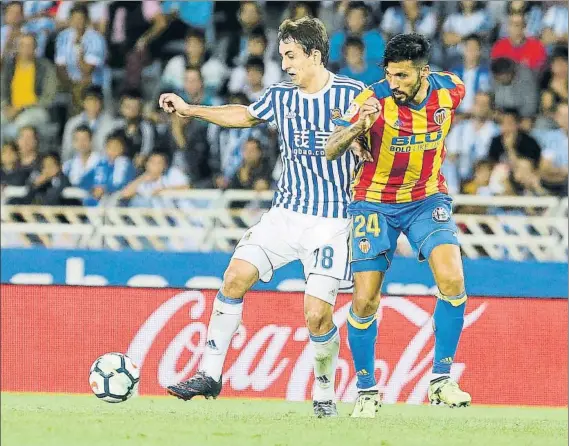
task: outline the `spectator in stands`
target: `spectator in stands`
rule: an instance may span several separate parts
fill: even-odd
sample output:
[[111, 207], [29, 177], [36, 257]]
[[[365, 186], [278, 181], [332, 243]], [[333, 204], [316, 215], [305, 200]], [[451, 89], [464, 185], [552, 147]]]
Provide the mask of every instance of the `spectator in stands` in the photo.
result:
[[[238, 36], [234, 35], [230, 39], [227, 49], [226, 66], [233, 67], [243, 65], [249, 56], [247, 43], [253, 31], [259, 28], [265, 28], [263, 21], [263, 14], [261, 5], [255, 1], [242, 1], [238, 13], [238, 20], [241, 28]], [[275, 35], [267, 35], [268, 43], [267, 55], [275, 52]]]
[[245, 82], [237, 92], [245, 94], [250, 103], [257, 101], [262, 95], [265, 90], [263, 79], [265, 72], [265, 66], [263, 60], [258, 57], [252, 57], [247, 60], [245, 67], [246, 75]]
[[513, 167], [514, 161], [518, 158], [526, 158], [532, 160], [536, 168], [539, 166], [541, 155], [541, 149], [536, 140], [521, 129], [519, 122], [520, 116], [516, 109], [506, 109], [501, 112], [501, 121], [500, 126], [501, 130], [501, 134], [494, 137], [491, 142], [488, 157], [491, 160], [496, 163], [501, 162], [505, 162]]
[[459, 11], [446, 17], [442, 28], [443, 32], [442, 40], [446, 50], [446, 58], [458, 60], [463, 52], [461, 43], [466, 42], [465, 37], [474, 34], [479, 37], [478, 43], [487, 38], [493, 26], [491, 19], [485, 8], [485, 3], [481, 1], [464, 0], [459, 3]]
[[215, 105], [215, 98], [206, 93], [204, 86], [204, 81], [200, 69], [191, 67], [186, 69], [184, 77], [184, 90], [180, 92], [180, 96], [187, 102], [191, 104], [202, 105]]
[[167, 145], [173, 160], [172, 164], [186, 174], [189, 178], [190, 185], [195, 188], [208, 188], [212, 186], [212, 173], [210, 155], [210, 148], [207, 136], [207, 123], [197, 119], [188, 119], [172, 114], [170, 130], [167, 135]]
[[91, 197], [86, 200], [84, 204], [90, 206], [97, 205], [101, 198], [105, 195], [111, 195], [121, 190], [135, 178], [136, 174], [136, 170], [130, 159], [125, 155], [126, 143], [122, 136], [118, 134], [112, 134], [107, 138], [106, 145], [106, 157], [99, 162], [95, 169], [85, 176], [81, 183], [82, 187], [91, 192]]
[[63, 197], [63, 190], [70, 185], [69, 181], [62, 171], [60, 158], [58, 152], [49, 152], [42, 156], [40, 170], [32, 173], [27, 182], [28, 192], [26, 196], [21, 198], [12, 198], [9, 204], [60, 206], [66, 204], [66, 200]]
[[0, 41], [1, 59], [3, 63], [10, 57], [16, 53], [18, 37], [27, 30], [24, 25], [24, 19], [22, 2], [17, 1], [13, 1], [3, 6], [2, 22], [2, 26], [0, 30]]
[[[87, 3], [89, 20], [94, 29], [103, 35], [105, 34], [105, 27], [108, 16], [108, 4], [104, 1], [91, 1]], [[78, 1], [67, 0], [65, 1], [58, 2], [57, 8], [55, 15], [56, 28], [60, 30], [69, 27], [70, 25], [71, 10]]]
[[538, 115], [533, 126], [533, 131], [542, 132], [540, 131], [556, 129], [557, 127], [554, 117], [556, 105], [554, 93], [550, 90], [546, 89], [541, 92], [540, 103], [540, 107]]
[[79, 112], [84, 89], [93, 84], [99, 86], [103, 85], [106, 54], [106, 42], [102, 35], [89, 26], [89, 19], [87, 7], [82, 4], [77, 4], [71, 9], [70, 27], [60, 32], [56, 39], [55, 58], [59, 79], [65, 89], [72, 93], [72, 100], [75, 113]]
[[568, 71], [568, 51], [567, 46], [561, 46], [553, 49], [549, 66], [544, 75], [541, 82], [541, 90], [548, 90], [553, 94], [555, 103], [563, 102], [567, 103], [568, 99], [568, 87], [567, 83]]
[[329, 60], [332, 65], [339, 66], [342, 62], [342, 53], [343, 47], [348, 37], [358, 37], [364, 42], [364, 57], [367, 63], [371, 64], [380, 63], [383, 57], [385, 49], [385, 42], [381, 34], [375, 29], [367, 29], [369, 11], [366, 5], [362, 2], [354, 2], [349, 4], [346, 14], [345, 28], [332, 33], [330, 37], [330, 53]]
[[295, 21], [303, 17], [316, 17], [316, 11], [319, 5], [315, 2], [296, 1], [290, 3], [286, 16], [288, 18]]
[[553, 195], [567, 196], [569, 153], [568, 128], [568, 122], [569, 118], [567, 102], [561, 102], [557, 104], [555, 114], [555, 120], [559, 128], [554, 130], [543, 132], [539, 140], [543, 148], [539, 172], [543, 186]]
[[35, 170], [39, 168], [39, 153], [38, 146], [39, 144], [38, 133], [35, 127], [30, 125], [20, 128], [18, 135], [17, 141], [20, 163], [20, 168], [25, 172], [27, 177]]
[[229, 74], [227, 69], [221, 60], [215, 57], [211, 57], [206, 51], [205, 42], [205, 37], [202, 31], [190, 29], [185, 38], [185, 53], [174, 57], [168, 62], [161, 76], [161, 90], [183, 90], [185, 74], [187, 68], [198, 68], [201, 72], [206, 92], [210, 95], [215, 95]]
[[6, 141], [2, 144], [1, 159], [0, 182], [0, 187], [9, 186], [24, 186], [29, 175], [29, 172], [21, 169], [18, 151], [16, 144], [12, 141]]
[[[543, 18], [544, 16], [542, 6], [539, 2], [515, 0], [516, 1], [509, 1], [507, 5], [507, 16], [511, 15], [515, 13], [521, 14], [524, 16], [526, 25], [525, 30], [525, 35], [528, 37], [535, 37], [539, 38], [542, 32], [543, 24]], [[499, 38], [507, 37], [508, 33], [508, 23], [507, 19], [503, 20], [500, 26], [499, 33]]]
[[[267, 52], [267, 46], [268, 42], [263, 28], [257, 28], [252, 30], [247, 42], [247, 52], [249, 56], [248, 61], [252, 58], [261, 58], [264, 68], [264, 74], [262, 78], [262, 84], [265, 89], [274, 83], [278, 83], [282, 78], [282, 71], [280, 65], [273, 60]], [[228, 86], [229, 92], [234, 93], [240, 92], [247, 81], [247, 63], [237, 66], [232, 71]]]
[[135, 166], [139, 169], [143, 167], [146, 158], [154, 148], [155, 136], [155, 129], [153, 124], [144, 119], [142, 115], [142, 95], [139, 90], [134, 89], [124, 91], [121, 96], [120, 103], [120, 117], [115, 128], [112, 132], [121, 136], [125, 142], [125, 155], [134, 161]]
[[144, 1], [130, 2], [126, 1], [118, 2], [112, 2], [109, 6], [109, 23], [107, 27], [107, 39], [110, 45], [111, 67], [125, 67], [125, 75], [122, 89], [140, 88], [141, 84], [142, 69], [161, 56], [161, 50], [165, 40], [158, 39], [166, 30], [168, 26], [167, 18], [161, 11], [160, 2], [153, 0]]
[[491, 94], [484, 92], [480, 92], [475, 97], [471, 118], [454, 124], [451, 129], [446, 140], [447, 157], [443, 166], [443, 171], [451, 193], [458, 193], [463, 183], [473, 176], [473, 168], [476, 162], [487, 157], [492, 139], [500, 133], [497, 125], [491, 118], [493, 106]]
[[498, 109], [513, 108], [519, 110], [519, 114], [523, 119], [521, 126], [524, 130], [529, 131], [532, 126], [531, 118], [533, 118], [538, 108], [538, 96], [537, 85], [533, 73], [526, 67], [522, 65], [516, 64], [513, 60], [505, 58], [499, 58], [492, 61], [491, 68], [494, 80], [494, 99], [495, 105]]
[[[35, 3], [52, 3], [50, 2], [32, 2], [11, 1], [6, 4], [3, 9], [2, 24], [0, 31], [0, 54], [2, 63], [17, 52], [18, 44], [18, 39], [21, 34], [31, 34], [35, 36], [36, 42], [35, 51], [38, 58], [43, 57], [48, 35], [47, 30], [51, 28], [42, 26], [42, 21], [37, 22], [33, 20], [25, 21], [25, 18], [31, 19], [30, 15]], [[41, 14], [36, 17], [40, 19]], [[47, 23], [44, 20], [43, 24]]]
[[414, 32], [422, 34], [430, 39], [434, 37], [436, 31], [437, 19], [435, 12], [429, 7], [416, 0], [406, 0], [400, 2], [400, 6], [396, 6], [388, 8], [383, 16], [381, 23], [380, 28], [384, 34], [388, 39], [397, 34]]
[[75, 150], [75, 156], [63, 163], [63, 171], [73, 186], [80, 187], [87, 190], [87, 188], [84, 182], [102, 159], [100, 153], [94, 152], [92, 148], [92, 139], [93, 135], [89, 125], [82, 124], [75, 128], [73, 132], [73, 147]]
[[35, 35], [37, 44], [36, 47], [36, 55], [39, 57], [43, 57], [45, 53], [47, 43], [50, 36], [55, 30], [55, 21], [53, 17], [52, 9], [54, 5], [54, 1], [26, 1], [23, 2], [23, 9], [27, 32]]
[[508, 176], [505, 180], [503, 194], [505, 195], [524, 196], [543, 196], [548, 195], [548, 191], [542, 185], [536, 164], [534, 159], [522, 156], [514, 159], [512, 162], [512, 167]]
[[566, 1], [556, 1], [555, 4], [551, 5], [547, 11], [543, 20], [543, 30], [541, 38], [544, 45], [549, 46], [556, 44], [563, 45], [567, 45], [568, 39], [568, 19], [569, 15]]
[[470, 113], [474, 105], [476, 95], [480, 92], [489, 92], [491, 89], [491, 78], [489, 68], [485, 65], [480, 65], [482, 40], [479, 36], [475, 34], [467, 35], [463, 40], [464, 49], [463, 54], [463, 63], [455, 67], [451, 70], [459, 76], [463, 81], [465, 85], [466, 94], [458, 109], [458, 113]]
[[55, 98], [57, 86], [57, 79], [54, 66], [50, 61], [44, 58], [36, 58], [35, 53], [36, 42], [34, 36], [30, 34], [22, 34], [18, 40], [18, 50], [14, 59], [8, 59], [2, 66], [1, 78], [2, 130], [3, 135], [13, 139], [17, 134], [20, 127], [31, 125], [41, 126], [49, 121], [49, 114], [47, 108], [51, 106]]
[[508, 19], [508, 36], [497, 41], [492, 48], [491, 53], [491, 59], [506, 57], [526, 66], [537, 73], [544, 65], [547, 59], [547, 52], [540, 40], [532, 37], [527, 37], [525, 31], [526, 26], [524, 15], [520, 13], [512, 13]]
[[[212, 167], [215, 187], [223, 189], [227, 188], [230, 181], [241, 164], [243, 160], [243, 147], [246, 141], [250, 138], [254, 138], [260, 141], [265, 148], [268, 144], [269, 140], [267, 124], [262, 124], [257, 126], [249, 128], [226, 128], [213, 125], [210, 125], [208, 129], [208, 140], [210, 144], [211, 152], [210, 160]], [[248, 105], [250, 102], [244, 94], [240, 93], [229, 96], [228, 104]]]
[[365, 49], [363, 41], [357, 37], [348, 37], [345, 42], [343, 52], [343, 60], [345, 61], [342, 67], [339, 71], [339, 74], [361, 81], [367, 86], [384, 78], [384, 74], [383, 69], [379, 68], [378, 64], [365, 62], [364, 53]]
[[189, 184], [188, 179], [184, 173], [174, 166], [169, 168], [169, 162], [168, 155], [162, 152], [152, 152], [146, 162], [144, 173], [126, 186], [120, 193], [121, 198], [132, 201], [128, 205], [136, 207], [174, 207], [174, 203], [170, 200], [160, 197], [159, 193], [170, 190], [182, 190], [189, 189]]
[[236, 173], [229, 183], [229, 189], [251, 189], [257, 191], [261, 191], [268, 190], [270, 186], [271, 168], [267, 160], [263, 157], [263, 153], [260, 140], [249, 138], [245, 143], [243, 150], [243, 161], [241, 165], [237, 170]]
[[68, 120], [64, 129], [62, 141], [62, 158], [64, 162], [69, 160], [74, 156], [73, 137], [75, 131], [79, 126], [87, 125], [91, 131], [92, 135], [92, 147], [94, 152], [103, 155], [105, 151], [105, 144], [107, 136], [116, 128], [116, 119], [109, 113], [103, 110], [103, 95], [101, 87], [95, 86], [90, 86], [84, 90], [83, 95], [82, 112]]
[[474, 164], [473, 171], [474, 172], [471, 180], [464, 184], [461, 189], [461, 193], [472, 195], [492, 195], [492, 193], [489, 189], [490, 180], [493, 166], [493, 162], [486, 159], [480, 159]]

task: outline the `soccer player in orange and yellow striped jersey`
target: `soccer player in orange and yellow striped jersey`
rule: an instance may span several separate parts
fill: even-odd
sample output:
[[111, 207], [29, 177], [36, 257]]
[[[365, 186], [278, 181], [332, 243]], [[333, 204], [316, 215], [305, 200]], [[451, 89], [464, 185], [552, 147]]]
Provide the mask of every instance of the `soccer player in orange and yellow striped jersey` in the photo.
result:
[[465, 94], [464, 84], [456, 75], [444, 72], [431, 72], [428, 63], [430, 44], [423, 36], [416, 34], [399, 34], [387, 43], [384, 59], [386, 79], [373, 84], [357, 96], [344, 116], [333, 121], [336, 126], [326, 145], [327, 160], [335, 159], [350, 148], [361, 158], [353, 183], [353, 195], [349, 210], [352, 221], [351, 264], [354, 275], [354, 296], [348, 319], [348, 337], [357, 374], [359, 395], [352, 417], [374, 417], [380, 402], [374, 374], [375, 344], [377, 333], [376, 315], [384, 276], [393, 258], [399, 235], [404, 232], [420, 260], [428, 260], [439, 290], [434, 314], [435, 340], [434, 362], [428, 395], [431, 403], [458, 406], [470, 405], [471, 398], [449, 376], [463, 325], [466, 296], [456, 225], [451, 216], [452, 204], [441, 168], [445, 155], [445, 141], [456, 110]]

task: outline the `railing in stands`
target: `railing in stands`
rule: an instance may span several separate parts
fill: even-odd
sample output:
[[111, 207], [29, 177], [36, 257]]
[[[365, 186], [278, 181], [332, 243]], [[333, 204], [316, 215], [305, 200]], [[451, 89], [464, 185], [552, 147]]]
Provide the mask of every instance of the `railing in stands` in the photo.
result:
[[[162, 192], [156, 200], [158, 207], [148, 208], [120, 207], [116, 196], [106, 198], [99, 207], [49, 206], [16, 206], [4, 204], [1, 209], [2, 227], [0, 233], [2, 247], [42, 246], [52, 248], [120, 249], [178, 251], [231, 251], [246, 229], [255, 224], [270, 205], [273, 193], [269, 191], [260, 193], [240, 190], [185, 190]], [[465, 257], [473, 258], [488, 257], [496, 259], [551, 261], [568, 261], [568, 230], [567, 226], [568, 200], [554, 197], [490, 197], [458, 195], [454, 197], [455, 218], [460, 230], [459, 237]], [[2, 195], [3, 204], [11, 197], [25, 195], [26, 189], [5, 188]], [[69, 188], [64, 191], [65, 198], [83, 199], [86, 193], [79, 189]], [[399, 252], [404, 255], [413, 255], [406, 239], [403, 235], [399, 241]]]

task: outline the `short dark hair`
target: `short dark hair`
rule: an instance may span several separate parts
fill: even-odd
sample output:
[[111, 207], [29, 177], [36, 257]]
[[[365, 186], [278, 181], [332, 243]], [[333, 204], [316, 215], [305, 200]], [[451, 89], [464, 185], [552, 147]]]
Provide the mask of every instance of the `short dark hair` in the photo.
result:
[[92, 138], [92, 135], [93, 133], [91, 129], [88, 125], [84, 124], [83, 124], [76, 127], [73, 132], [74, 134], [80, 132], [88, 133], [90, 138]]
[[563, 45], [559, 45], [561, 46], [555, 46], [552, 51], [550, 56], [551, 60], [558, 58], [563, 58], [561, 59], [567, 60], [569, 56], [568, 55], [568, 47]]
[[368, 6], [362, 1], [351, 1], [353, 2], [349, 2], [347, 11], [346, 12], [346, 16], [352, 11], [354, 10], [363, 9], [365, 13], [370, 11]]
[[266, 35], [265, 30], [262, 26], [258, 26], [254, 28], [253, 28], [250, 33], [249, 35], [249, 39], [259, 39], [263, 40], [265, 46], [267, 46], [268, 42], [267, 36]]
[[431, 45], [427, 38], [419, 34], [413, 33], [407, 34], [400, 34], [393, 37], [388, 41], [384, 55], [384, 68], [393, 61], [393, 63], [407, 61], [411, 61], [415, 64], [427, 64], [429, 61], [430, 51]]
[[265, 65], [263, 59], [259, 57], [249, 57], [246, 62], [245, 66], [246, 70], [251, 69], [249, 68], [260, 70], [263, 74], [265, 71]]
[[113, 132], [107, 136], [105, 141], [105, 145], [114, 140], [118, 141], [122, 144], [123, 148], [123, 150], [126, 150], [126, 141], [123, 135], [122, 134], [122, 130], [118, 130]]
[[352, 46], [356, 47], [362, 51], [363, 52], [365, 48], [365, 47], [364, 43], [362, 39], [358, 37], [351, 36], [346, 39], [343, 47], [344, 51], [350, 46]]
[[201, 30], [196, 28], [190, 27], [186, 33], [185, 38], [186, 40], [192, 38], [196, 38], [204, 42], [205, 42], [205, 33]]
[[461, 40], [465, 43], [469, 41], [476, 41], [481, 48], [482, 44], [483, 40], [482, 40], [481, 36], [475, 33], [472, 33], [467, 35]]
[[132, 99], [142, 100], [143, 98], [142, 92], [139, 89], [135, 88], [130, 88], [123, 90], [120, 96], [121, 101], [122, 100], [127, 98]]
[[321, 61], [324, 66], [328, 65], [329, 55], [329, 41], [327, 32], [325, 26], [319, 19], [310, 17], [304, 17], [295, 21], [288, 19], [282, 22], [279, 28], [278, 36], [278, 40], [283, 42], [294, 41], [302, 47], [306, 55], [310, 55], [311, 51], [316, 50], [321, 53]]
[[37, 47], [37, 40], [36, 35], [28, 32], [26, 33], [22, 33], [21, 36], [22, 38], [26, 38], [27, 37], [32, 39], [34, 43], [34, 47]]
[[159, 156], [163, 158], [165, 162], [167, 169], [170, 165], [170, 155], [166, 152], [162, 150], [157, 149], [153, 149], [148, 155], [146, 159], [148, 160], [150, 157], [155, 156]]
[[57, 165], [61, 167], [61, 159], [60, 154], [56, 151], [49, 151], [47, 152], [41, 156], [41, 161], [43, 162], [45, 159], [50, 158], [54, 159]]
[[96, 85], [89, 85], [83, 92], [82, 96], [83, 100], [87, 99], [89, 97], [93, 97], [98, 99], [102, 101], [103, 99], [103, 92], [101, 87]]
[[500, 57], [492, 60], [491, 65], [491, 71], [494, 76], [499, 75], [506, 74], [510, 74], [515, 72], [516, 62], [511, 59], [504, 57]]
[[513, 107], [506, 107], [501, 110], [501, 115], [504, 116], [511, 116], [518, 120], [520, 119], [520, 113], [518, 109]]
[[80, 13], [84, 15], [87, 20], [89, 20], [89, 12], [87, 6], [83, 4], [75, 3], [73, 7], [71, 9], [69, 14], [70, 18], [74, 13]]

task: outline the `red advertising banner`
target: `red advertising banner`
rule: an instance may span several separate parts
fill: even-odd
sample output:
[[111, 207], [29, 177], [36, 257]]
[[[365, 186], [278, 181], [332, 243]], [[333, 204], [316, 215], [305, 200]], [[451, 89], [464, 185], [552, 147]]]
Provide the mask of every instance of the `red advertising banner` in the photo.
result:
[[[165, 395], [164, 388], [196, 372], [203, 350], [209, 317], [215, 293], [169, 289], [151, 289], [95, 287], [1, 285], [1, 391], [90, 393], [87, 376], [90, 365], [101, 354], [112, 351], [126, 352], [141, 368], [140, 394]], [[568, 347], [567, 322], [567, 301], [559, 299], [470, 298], [467, 305], [465, 325], [452, 373], [464, 389], [473, 394], [473, 404], [496, 404], [566, 406], [568, 389], [567, 361]], [[233, 340], [225, 367], [223, 396], [242, 397], [284, 398], [296, 401], [310, 399], [314, 382], [308, 333], [303, 322], [302, 297], [300, 293], [268, 292], [250, 292], [246, 297], [243, 323]], [[385, 402], [424, 403], [426, 398], [434, 344], [431, 316], [435, 303], [435, 298], [384, 296], [378, 314], [379, 332], [376, 359], [376, 374]], [[337, 394], [340, 401], [354, 401], [356, 394], [356, 379], [347, 342], [346, 319], [350, 301], [350, 295], [340, 295], [333, 318], [340, 329], [342, 343], [337, 380]]]

